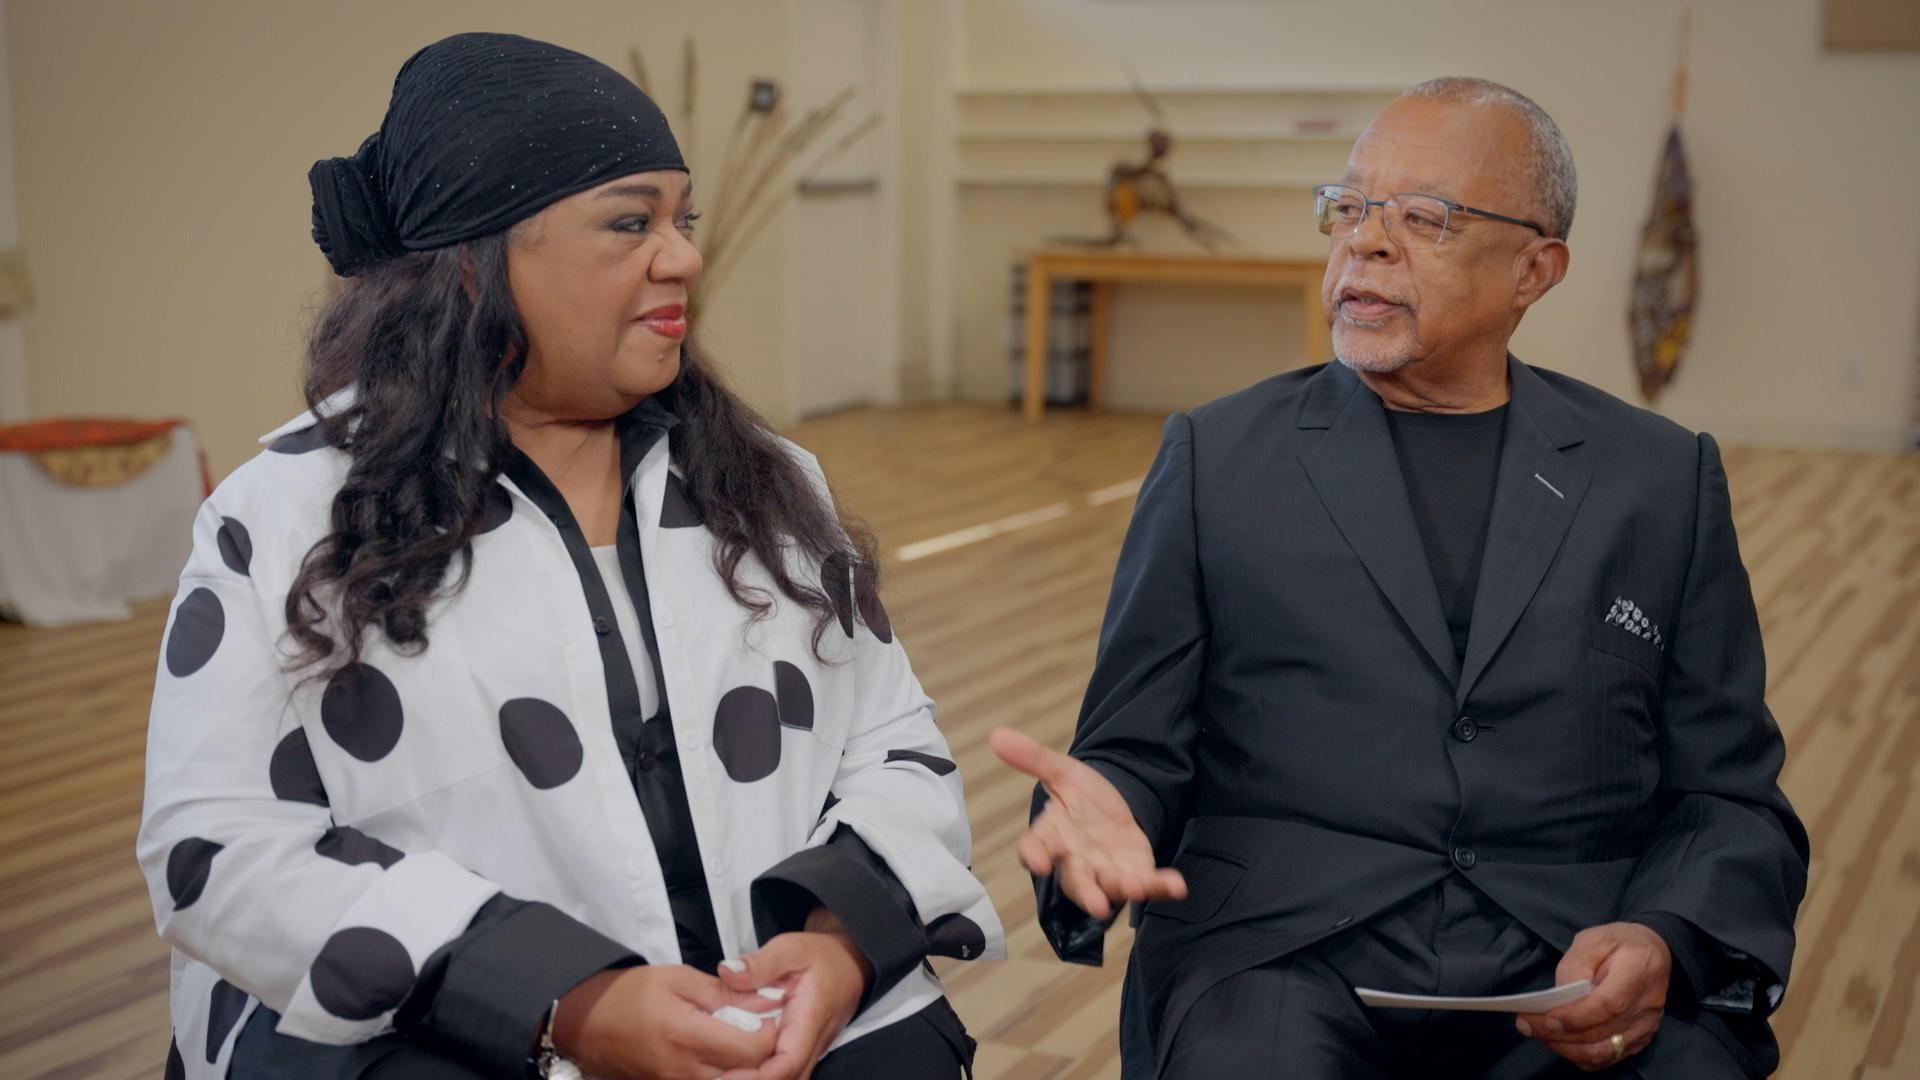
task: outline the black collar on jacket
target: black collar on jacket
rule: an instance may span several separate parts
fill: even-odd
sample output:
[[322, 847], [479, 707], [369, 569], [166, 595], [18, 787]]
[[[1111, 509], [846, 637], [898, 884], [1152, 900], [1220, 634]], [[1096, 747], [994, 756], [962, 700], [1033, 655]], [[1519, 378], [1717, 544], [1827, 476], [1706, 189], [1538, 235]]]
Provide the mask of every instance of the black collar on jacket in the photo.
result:
[[1301, 452], [1302, 465], [1340, 531], [1441, 672], [1456, 688], [1456, 706], [1462, 705], [1538, 589], [1561, 545], [1592, 479], [1574, 448], [1585, 442], [1578, 422], [1560, 395], [1526, 365], [1509, 355], [1510, 408], [1464, 665], [1457, 658], [1405, 488], [1381, 399], [1345, 366], [1334, 362], [1311, 380], [1297, 427], [1326, 432]]

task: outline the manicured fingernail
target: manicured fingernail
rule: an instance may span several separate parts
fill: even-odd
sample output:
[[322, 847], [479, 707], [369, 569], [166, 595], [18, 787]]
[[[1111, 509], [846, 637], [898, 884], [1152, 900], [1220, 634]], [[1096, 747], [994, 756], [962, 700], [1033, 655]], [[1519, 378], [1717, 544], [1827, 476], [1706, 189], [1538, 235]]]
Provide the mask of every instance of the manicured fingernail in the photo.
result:
[[1533, 1033], [1531, 1026], [1528, 1021], [1522, 1019], [1517, 1021], [1517, 1027], [1522, 1036], [1531, 1037]]
[[747, 966], [743, 961], [736, 959], [726, 959], [722, 961], [720, 966], [735, 973], [745, 973], [747, 970]]
[[776, 987], [763, 987], [758, 989], [757, 993], [764, 998], [774, 1001], [783, 1001], [786, 995], [786, 990]]

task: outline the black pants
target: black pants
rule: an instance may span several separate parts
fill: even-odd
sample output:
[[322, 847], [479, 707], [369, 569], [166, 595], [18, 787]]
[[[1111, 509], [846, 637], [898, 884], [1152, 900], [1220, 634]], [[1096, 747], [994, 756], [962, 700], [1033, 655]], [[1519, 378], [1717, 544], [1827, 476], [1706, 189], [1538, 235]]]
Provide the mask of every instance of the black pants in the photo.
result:
[[1164, 1077], [1184, 1079], [1234, 1076], [1302, 1077], [1317, 1080], [1392, 1080], [1403, 1077], [1491, 1080], [1543, 1080], [1592, 1076], [1695, 1080], [1762, 1076], [1766, 1073], [1711, 1015], [1690, 1019], [1668, 1014], [1647, 1050], [1602, 1073], [1586, 1074], [1541, 1044], [1518, 1034], [1512, 1014], [1369, 1009], [1351, 991], [1358, 986], [1431, 994], [1479, 995], [1551, 986], [1560, 955], [1456, 874], [1365, 924], [1302, 951], [1227, 978], [1205, 993], [1179, 1023]]
[[[489, 1075], [396, 1035], [383, 1036], [354, 1046], [327, 1046], [281, 1035], [273, 1029], [279, 1016], [262, 1006], [257, 1008], [236, 1042], [229, 1076], [237, 1080], [487, 1080]], [[813, 1073], [814, 1080], [868, 1080], [878, 1077], [900, 1080], [970, 1080], [974, 1044], [945, 998], [914, 1014], [842, 1046], [824, 1057]]]

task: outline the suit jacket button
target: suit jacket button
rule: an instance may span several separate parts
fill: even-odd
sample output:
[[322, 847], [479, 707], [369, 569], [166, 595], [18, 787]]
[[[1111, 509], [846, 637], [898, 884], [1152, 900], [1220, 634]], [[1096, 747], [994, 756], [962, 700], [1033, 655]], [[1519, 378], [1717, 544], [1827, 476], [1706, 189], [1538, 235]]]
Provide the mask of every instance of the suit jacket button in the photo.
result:
[[1452, 726], [1452, 734], [1459, 741], [1464, 743], [1473, 741], [1477, 737], [1478, 728], [1474, 721], [1469, 717], [1462, 716]]
[[596, 616], [593, 620], [593, 626], [595, 633], [599, 636], [606, 636], [612, 631], [612, 624], [609, 619], [603, 616]]
[[1457, 846], [1452, 853], [1452, 859], [1456, 866], [1463, 870], [1470, 870], [1475, 864], [1477, 860], [1474, 852], [1471, 848], [1464, 846]]

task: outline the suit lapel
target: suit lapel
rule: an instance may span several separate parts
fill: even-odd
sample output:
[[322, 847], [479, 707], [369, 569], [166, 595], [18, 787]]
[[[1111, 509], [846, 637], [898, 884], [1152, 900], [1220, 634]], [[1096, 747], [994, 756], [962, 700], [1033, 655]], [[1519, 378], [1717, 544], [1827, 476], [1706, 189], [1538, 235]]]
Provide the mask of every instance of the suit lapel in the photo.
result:
[[1300, 455], [1306, 473], [1340, 533], [1449, 683], [1457, 679], [1457, 660], [1422, 541], [1413, 516], [1382, 404], [1348, 369], [1336, 362], [1315, 378], [1298, 424], [1302, 428], [1326, 428], [1326, 434]]
[[1457, 705], [1462, 705], [1533, 598], [1557, 554], [1588, 487], [1590, 474], [1574, 457], [1561, 451], [1584, 440], [1577, 424], [1557, 394], [1531, 370], [1509, 356], [1511, 403], [1462, 673], [1457, 688]]

